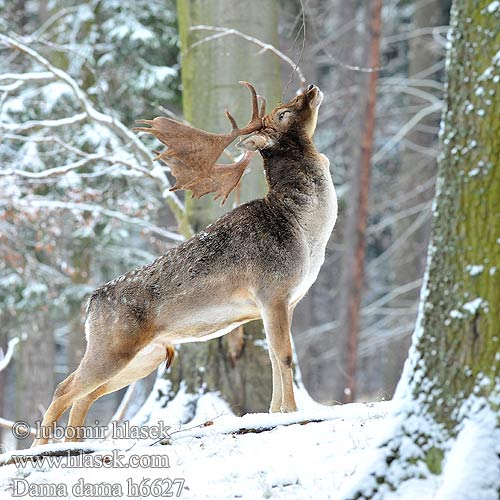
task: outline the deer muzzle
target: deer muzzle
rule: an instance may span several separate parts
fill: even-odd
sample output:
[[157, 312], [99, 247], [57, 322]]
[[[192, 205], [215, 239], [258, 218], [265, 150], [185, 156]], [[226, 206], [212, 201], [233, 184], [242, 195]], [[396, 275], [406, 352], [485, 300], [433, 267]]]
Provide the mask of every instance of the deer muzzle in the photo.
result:
[[323, 94], [321, 90], [317, 86], [313, 85], [309, 85], [305, 93], [311, 108], [318, 108], [320, 105], [323, 99]]

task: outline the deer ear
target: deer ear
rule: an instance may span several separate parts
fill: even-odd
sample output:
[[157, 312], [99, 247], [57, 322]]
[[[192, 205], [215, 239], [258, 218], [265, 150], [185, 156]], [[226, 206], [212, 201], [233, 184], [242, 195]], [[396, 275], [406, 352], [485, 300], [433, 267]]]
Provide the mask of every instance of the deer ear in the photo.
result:
[[266, 148], [272, 145], [273, 143], [267, 134], [259, 133], [250, 136], [240, 141], [236, 146], [240, 149], [248, 151], [258, 151]]

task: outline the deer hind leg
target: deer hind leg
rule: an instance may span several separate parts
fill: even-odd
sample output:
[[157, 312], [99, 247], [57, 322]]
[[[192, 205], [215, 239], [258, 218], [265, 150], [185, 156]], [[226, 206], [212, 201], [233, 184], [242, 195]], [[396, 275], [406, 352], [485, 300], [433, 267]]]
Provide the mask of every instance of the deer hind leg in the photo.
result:
[[[76, 401], [84, 397], [105, 383], [125, 367], [134, 355], [133, 345], [129, 351], [122, 350], [118, 353], [114, 350], [105, 350], [89, 343], [85, 354], [78, 368], [56, 388], [53, 399], [45, 414], [41, 425], [45, 434], [50, 433], [50, 429], [70, 406]], [[47, 444], [49, 437], [45, 435], [36, 439], [32, 446]]]
[[[68, 406], [65, 406], [62, 397], [68, 390], [74, 378], [76, 371], [69, 375], [66, 379], [59, 383], [55, 390], [53, 399], [49, 407], [46, 411], [41, 426], [46, 427], [51, 425], [59, 419], [66, 410]], [[34, 440], [31, 446], [35, 446], [48, 443], [48, 437], [39, 437]]]
[[281, 412], [282, 396], [282, 391], [281, 372], [278, 359], [275, 354], [271, 346], [269, 344], [269, 355], [271, 360], [272, 372], [272, 398], [269, 411], [272, 413]]
[[[169, 367], [174, 357], [174, 351], [172, 346], [162, 341], [157, 342], [153, 342], [140, 350], [132, 360], [118, 373], [113, 378], [73, 404], [69, 418], [68, 426], [75, 429], [83, 426], [85, 419], [90, 407], [96, 400], [105, 395], [121, 389], [138, 380], [147, 376], [159, 366], [164, 360]], [[71, 436], [66, 441], [77, 441], [81, 439], [81, 432], [79, 436], [77, 431], [73, 431]]]
[[[261, 313], [270, 349], [270, 356], [273, 369], [273, 396], [270, 411], [278, 411], [278, 407], [282, 412], [291, 412], [297, 409], [294, 397], [293, 388], [292, 355], [292, 349], [290, 337], [290, 316], [287, 301], [283, 299], [273, 299], [263, 304], [261, 308]], [[280, 405], [278, 406], [278, 399], [281, 395]], [[279, 385], [281, 385], [281, 394], [279, 391]]]

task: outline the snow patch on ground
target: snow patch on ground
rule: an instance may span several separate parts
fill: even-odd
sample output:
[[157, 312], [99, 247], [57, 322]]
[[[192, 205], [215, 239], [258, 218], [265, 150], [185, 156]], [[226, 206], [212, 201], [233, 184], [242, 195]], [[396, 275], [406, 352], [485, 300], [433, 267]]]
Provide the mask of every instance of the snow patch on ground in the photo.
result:
[[460, 432], [447, 457], [442, 475], [442, 484], [435, 498], [437, 500], [498, 500], [498, 491], [500, 487], [500, 460], [498, 454], [500, 450], [500, 432], [496, 426], [497, 416], [486, 406], [481, 412], [466, 420]]
[[[69, 494], [66, 498], [71, 498], [72, 487], [83, 477], [86, 483], [97, 484], [101, 482], [120, 484], [125, 499], [129, 482], [139, 483], [143, 479], [185, 478], [185, 487], [180, 498], [220, 500], [239, 498], [247, 500], [266, 498], [281, 499], [338, 499], [338, 490], [364, 460], [368, 449], [373, 445], [375, 436], [388, 425], [389, 403], [353, 404], [329, 407], [319, 405], [290, 414], [250, 414], [240, 417], [233, 415], [225, 403], [216, 394], [208, 394], [199, 398], [194, 416], [186, 426], [170, 419], [174, 414], [169, 403], [163, 416], [166, 425], [171, 425], [168, 445], [152, 444], [151, 440], [108, 440], [102, 443], [94, 441], [86, 443], [93, 447], [97, 445], [107, 450], [111, 447], [121, 450], [126, 462], [131, 455], [167, 455], [170, 468], [112, 468], [98, 467], [81, 469], [60, 467], [54, 468], [27, 465], [18, 471], [14, 465], [0, 467], [0, 498], [6, 498], [14, 477], [23, 478], [31, 484], [66, 483]], [[190, 402], [186, 394], [179, 396], [175, 406], [178, 410]], [[51, 449], [72, 448], [76, 445], [50, 444]], [[154, 419], [161, 413], [149, 411], [148, 422], [152, 425]], [[154, 498], [144, 494], [141, 498]]]
[[[375, 477], [387, 474], [386, 451], [376, 446], [417, 424], [428, 425], [420, 416], [413, 423], [406, 418], [402, 406], [394, 413], [392, 402], [341, 405], [329, 407], [313, 403], [297, 412], [286, 414], [248, 414], [242, 417], [235, 416], [227, 404], [215, 393], [192, 396], [183, 387], [167, 405], [157, 394], [168, 395], [171, 382], [159, 379], [154, 393], [156, 397], [144, 405], [144, 410], [131, 421], [131, 425], [156, 425], [158, 417], [169, 428], [167, 439], [120, 439], [92, 440], [77, 444], [59, 443], [10, 454], [29, 454], [39, 451], [73, 450], [79, 448], [94, 449], [103, 455], [117, 449], [126, 465], [133, 456], [165, 459], [169, 466], [113, 467], [99, 466], [80, 468], [69, 466], [66, 456], [58, 466], [32, 465], [0, 467], [0, 498], [10, 498], [14, 478], [22, 479], [32, 486], [64, 484], [69, 494], [57, 498], [74, 499], [73, 488], [83, 481], [87, 485], [115, 485], [123, 494], [117, 498], [127, 498], [132, 484], [144, 486], [140, 498], [151, 499], [159, 495], [147, 490], [154, 484], [163, 484], [166, 479], [184, 481], [180, 499], [226, 500], [240, 498], [247, 500], [270, 498], [281, 500], [325, 499], [340, 500], [355, 489], [369, 491], [376, 485]], [[462, 428], [446, 454], [442, 476], [429, 474], [422, 462], [421, 479], [406, 479], [395, 492], [386, 485], [379, 486], [378, 498], [385, 500], [497, 500], [497, 490], [500, 486], [500, 431], [495, 427], [496, 415], [485, 406], [468, 407]], [[401, 439], [399, 454], [414, 457], [420, 451]], [[388, 479], [397, 484], [401, 472], [392, 468]], [[107, 498], [107, 495], [94, 494], [94, 498]]]

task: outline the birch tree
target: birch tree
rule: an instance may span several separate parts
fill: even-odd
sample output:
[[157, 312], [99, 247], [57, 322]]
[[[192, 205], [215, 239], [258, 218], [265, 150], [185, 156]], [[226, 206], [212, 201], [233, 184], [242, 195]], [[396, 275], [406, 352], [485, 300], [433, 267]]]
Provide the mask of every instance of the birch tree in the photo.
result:
[[396, 393], [395, 426], [377, 449], [375, 460], [369, 472], [363, 471], [341, 498], [350, 499], [379, 499], [409, 480], [434, 476], [438, 486], [437, 499], [496, 499], [500, 492], [500, 353], [500, 140], [500, 95], [497, 88], [500, 77], [500, 2], [455, 0], [452, 7], [448, 41], [446, 101], [441, 130], [441, 154], [439, 160], [437, 188], [433, 209], [433, 229], [418, 318], [408, 359]]

